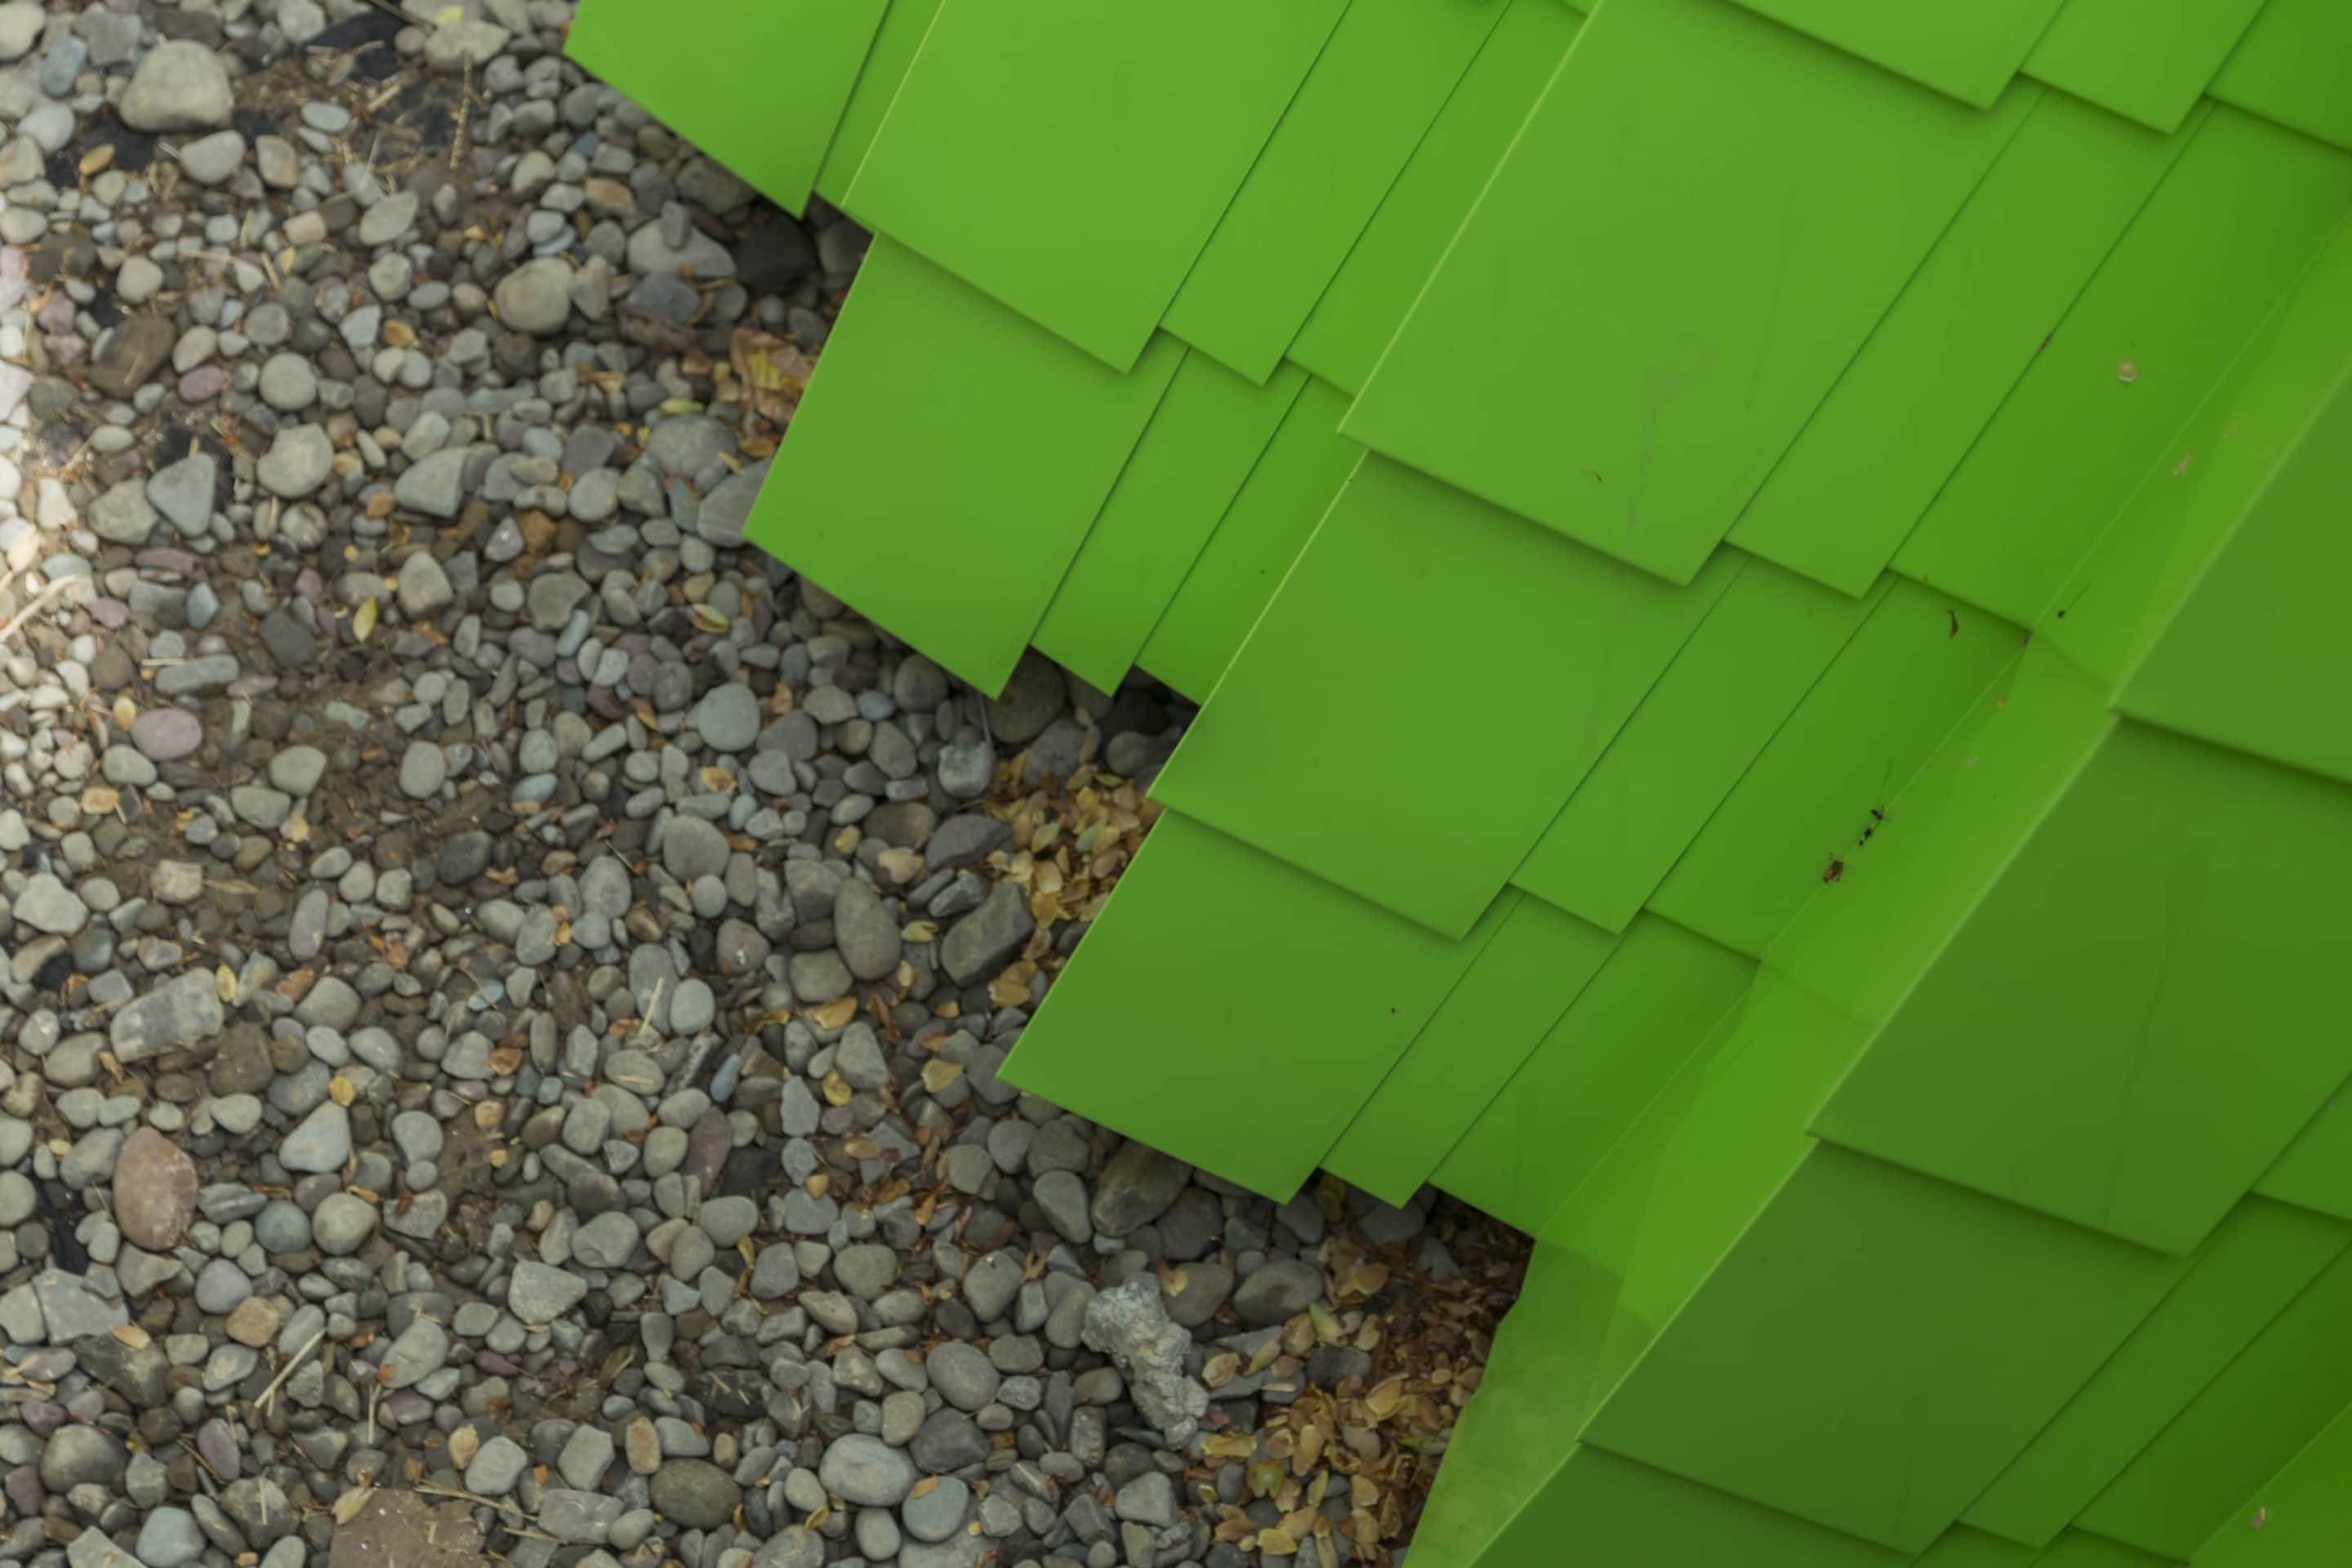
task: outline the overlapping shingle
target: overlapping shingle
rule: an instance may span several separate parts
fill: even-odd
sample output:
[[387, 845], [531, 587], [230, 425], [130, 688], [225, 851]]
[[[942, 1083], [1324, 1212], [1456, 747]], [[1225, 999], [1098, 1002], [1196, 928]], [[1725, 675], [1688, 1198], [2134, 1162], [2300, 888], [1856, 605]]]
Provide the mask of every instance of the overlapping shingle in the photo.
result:
[[[1209, 705], [1161, 784], [1171, 810], [1007, 1064], [1010, 1077], [1108, 1124], [1277, 1195], [1325, 1162], [1393, 1199], [1426, 1177], [1532, 1231], [1538, 1250], [1412, 1548], [1416, 1568], [1552, 1568], [1563, 1541], [1607, 1563], [2228, 1565], [2330, 1561], [2352, 1383], [2340, 1335], [2352, 1162], [2338, 999], [2352, 797], [2352, 641], [2340, 634], [2352, 329], [2352, 9], [2324, 0], [1862, 5], [1841, 0], [1602, 0], [1590, 22], [1553, 0], [1441, 17], [1398, 0], [1232, 13], [1219, 51], [1189, 49], [1165, 11], [1051, 5], [1006, 19], [993, 0], [890, 0], [836, 132], [774, 120], [778, 160], [947, 271], [903, 328], [965, 374], [991, 357], [1031, 423], [879, 374], [859, 336], [914, 271], [880, 252], [775, 468], [774, 517], [803, 489], [918, 527], [961, 484], [960, 524], [1015, 592], [908, 594], [873, 571], [892, 533], [779, 539], [782, 555], [983, 686], [1036, 641], [1106, 688], [1132, 662]], [[1411, 759], [1440, 726], [1475, 754], [1440, 802]], [[1103, 102], [1111, 60], [1145, 61], [1153, 90]], [[1397, 754], [1333, 787], [1325, 760], [1370, 743]], [[922, 431], [933, 492], [885, 469]], [[1453, 52], [1379, 59], [1425, 26]], [[1317, 147], [1338, 160], [1328, 193], [1300, 183]], [[908, 73], [936, 12], [947, 44]]]

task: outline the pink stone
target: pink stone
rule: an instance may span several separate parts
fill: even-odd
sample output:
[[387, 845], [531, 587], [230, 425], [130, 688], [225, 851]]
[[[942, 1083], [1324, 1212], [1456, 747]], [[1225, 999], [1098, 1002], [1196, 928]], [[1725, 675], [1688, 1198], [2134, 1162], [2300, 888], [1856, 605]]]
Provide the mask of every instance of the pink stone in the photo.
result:
[[227, 371], [216, 364], [204, 364], [190, 370], [180, 380], [178, 391], [183, 401], [192, 404], [201, 404], [217, 397], [226, 390], [228, 383]]
[[132, 1132], [121, 1150], [112, 1180], [115, 1221], [126, 1238], [145, 1250], [163, 1253], [180, 1244], [196, 1213], [200, 1183], [192, 1157], [156, 1130], [144, 1126]]

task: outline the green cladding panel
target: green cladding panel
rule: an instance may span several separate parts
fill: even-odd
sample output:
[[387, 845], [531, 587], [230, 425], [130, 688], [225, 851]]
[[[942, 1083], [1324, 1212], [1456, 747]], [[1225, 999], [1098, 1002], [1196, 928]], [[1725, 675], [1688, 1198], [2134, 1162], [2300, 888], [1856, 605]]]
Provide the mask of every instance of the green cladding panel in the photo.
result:
[[1291, 356], [1319, 377], [1354, 393], [1360, 388], [1482, 187], [1574, 38], [1582, 18], [1558, 0], [1503, 0], [1501, 16], [1325, 289], [1291, 347]]
[[[891, 0], [698, 0], [694, 6], [597, 4], [583, 8], [569, 37], [570, 53], [590, 70], [625, 81], [635, 99], [776, 203], [797, 215], [803, 212]], [[794, 63], [790, 92], [773, 92], [777, 57], [788, 55]]]
[[1105, 691], [1117, 689], [1305, 384], [1305, 373], [1289, 366], [1258, 387], [1202, 354], [1189, 352], [1179, 365], [1157, 410], [1071, 563], [1032, 640], [1038, 648]]
[[2027, 843], [1812, 1125], [1820, 1135], [2084, 1226], [2174, 1253], [2193, 1248], [2294, 1138], [2314, 1108], [2352, 1070], [2352, 1031], [2302, 1028], [2340, 994], [2328, 955], [2352, 951], [2352, 908], [2339, 895], [2352, 874], [2352, 816], [2337, 785], [2134, 724], [2118, 728]]
[[877, 233], [759, 500], [750, 538], [983, 690], [1036, 647], [1108, 692], [1139, 670], [1205, 705], [1156, 781], [1153, 833], [1012, 1047], [1007, 1081], [1276, 1199], [1326, 1168], [1398, 1205], [1432, 1184], [1532, 1234], [1534, 1256], [1410, 1545], [1412, 1568], [2326, 1568], [2352, 1531], [2352, 1032], [2341, 975], [2352, 948], [2352, 5], [2335, 0], [1223, 0], [1142, 7], [1056, 0], [583, 1], [571, 49], [789, 207], [816, 193]]
[[2163, 131], [2174, 130], [2227, 59], [2264, 0], [2069, 0], [2023, 64], [2027, 73], [2113, 112]]
[[[1729, 552], [1688, 588], [1676, 588], [1383, 458], [1369, 458], [1340, 494], [1154, 789], [1181, 809], [1370, 900], [1457, 938], [1477, 919], [1738, 569]], [[1449, 723], [1475, 729], [1508, 722], [1521, 698], [1510, 682], [1464, 683], [1443, 653], [1463, 626], [1480, 626], [1488, 658], [1566, 700], [1550, 721], [1487, 760], [1480, 810], [1444, 836], [1413, 831], [1423, 804], [1406, 792], [1316, 789], [1327, 760], [1390, 714], [1445, 712]], [[1301, 705], [1296, 695], [1301, 679], [1318, 682], [1329, 700]]]
[[[1051, 1097], [1086, 1100], [1094, 1118], [1183, 1157], [1220, 1165], [1261, 1192], [1292, 1194], [1517, 902], [1506, 896], [1465, 942], [1451, 941], [1318, 882], [1174, 812], [1164, 816], [1091, 936], [1091, 959], [1052, 989], [1034, 1027], [1024, 1035], [1008, 1068], [1017, 1082]], [[1339, 1008], [1299, 977], [1377, 960], [1382, 978]], [[1137, 1014], [1128, 1000], [1139, 989], [1176, 984], [1171, 960], [1184, 965], [1189, 1005]], [[1290, 1027], [1322, 1043], [1316, 1052], [1263, 1053], [1255, 1042], [1267, 1027]], [[1105, 1050], [1129, 1062], [1123, 1096], [1107, 1100], [1094, 1079]], [[1168, 1064], [1179, 1063], [1185, 1079], [1223, 1084], [1229, 1092], [1209, 1100], [1167, 1092]], [[1253, 1137], [1263, 1157], [1234, 1163], [1234, 1144]]]
[[1166, 329], [1256, 382], [1273, 373], [1352, 245], [1505, 8], [1500, 0], [1351, 0], [1317, 61], [1165, 313]]
[[1156, 622], [1150, 625], [1136, 663], [1196, 701], [1208, 698], [1302, 548], [1363, 454], [1336, 434], [1337, 420], [1346, 405], [1344, 394], [1310, 376], [1291, 398], [1275, 430]]
[[1342, 426], [1377, 450], [1675, 582], [1688, 582], [2009, 137], [2037, 94], [2019, 88], [1990, 113], [1967, 108], [1717, 0], [1612, 0], [1594, 12]]
[[1122, 372], [1132, 366], [1328, 38], [1348, 0], [1197, 0], [1182, 6], [1104, 5], [1093, 0], [951, 0], [941, 7], [848, 191], [847, 204], [861, 218]]
[[1612, 934], [1558, 910], [1538, 898], [1521, 899], [1325, 1159], [1326, 1168], [1397, 1205], [1408, 1202], [1505, 1086], [1611, 956], [1618, 942]]
[[[767, 484], [747, 530], [750, 537], [890, 627], [922, 636], [939, 662], [992, 695], [1003, 688], [1182, 355], [1181, 344], [1161, 336], [1131, 375], [1115, 373], [896, 242], [876, 244]], [[968, 526], [976, 508], [1001, 521], [987, 531]], [[915, 557], [929, 563], [922, 572], [904, 570]]]

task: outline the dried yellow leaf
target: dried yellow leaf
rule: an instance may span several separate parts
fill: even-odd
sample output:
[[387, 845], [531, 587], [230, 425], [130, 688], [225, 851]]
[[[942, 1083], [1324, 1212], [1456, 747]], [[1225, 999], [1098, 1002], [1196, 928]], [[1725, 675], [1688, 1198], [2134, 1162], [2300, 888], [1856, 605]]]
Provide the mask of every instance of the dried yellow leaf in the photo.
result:
[[501, 1102], [495, 1100], [486, 1100], [474, 1107], [473, 1121], [478, 1130], [488, 1131], [496, 1129], [503, 1119], [504, 1110]]
[[1255, 1351], [1244, 1369], [1244, 1374], [1254, 1374], [1265, 1370], [1282, 1352], [1278, 1341], [1269, 1339]]
[[1321, 1342], [1328, 1345], [1339, 1343], [1345, 1335], [1336, 1317], [1319, 1301], [1309, 1306], [1309, 1316], [1316, 1338]]
[[482, 1439], [474, 1426], [467, 1425], [451, 1433], [447, 1440], [447, 1454], [453, 1465], [461, 1470], [469, 1465], [480, 1449]]
[[902, 928], [901, 934], [903, 941], [911, 943], [928, 942], [936, 939], [939, 933], [937, 924], [929, 921], [916, 921]]
[[127, 1323], [115, 1326], [110, 1330], [111, 1336], [119, 1342], [132, 1350], [145, 1349], [152, 1342], [148, 1331], [137, 1324]]
[[845, 996], [810, 1010], [810, 1018], [820, 1027], [830, 1030], [845, 1027], [856, 1015], [857, 1005], [856, 996]]
[[236, 974], [225, 963], [217, 966], [215, 975], [215, 987], [217, 997], [225, 1005], [234, 1003], [237, 995], [238, 984]]
[[907, 1494], [910, 1500], [923, 1498], [938, 1489], [939, 1477], [925, 1477], [916, 1482]]
[[338, 1075], [331, 1079], [328, 1091], [330, 1097], [337, 1105], [349, 1108], [357, 1099], [357, 1087], [346, 1077]]
[[1276, 1556], [1295, 1556], [1298, 1549], [1298, 1541], [1287, 1532], [1278, 1528], [1270, 1528], [1259, 1531], [1254, 1541], [1255, 1548], [1261, 1552]]
[[1404, 1379], [1401, 1376], [1391, 1376], [1370, 1389], [1365, 1395], [1364, 1403], [1376, 1420], [1385, 1420], [1393, 1415], [1404, 1402]]
[[828, 1103], [836, 1106], [845, 1106], [853, 1099], [856, 1090], [836, 1068], [828, 1072], [821, 1083], [822, 1093]]
[[1202, 1439], [1202, 1451], [1205, 1457], [1215, 1458], [1246, 1458], [1257, 1450], [1257, 1439], [1254, 1434], [1227, 1432], [1211, 1436]]
[[354, 615], [352, 622], [352, 631], [355, 640], [363, 643], [369, 640], [376, 626], [379, 614], [379, 601], [371, 597], [360, 605]]
[[79, 172], [83, 177], [90, 176], [103, 172], [111, 166], [114, 161], [115, 150], [111, 143], [103, 143], [84, 153], [79, 162]]
[[1213, 1390], [1223, 1387], [1239, 1374], [1240, 1360], [1238, 1354], [1231, 1352], [1223, 1352], [1208, 1359], [1202, 1370], [1202, 1381], [1207, 1387]]
[[372, 1486], [363, 1485], [348, 1489], [340, 1495], [332, 1507], [331, 1513], [337, 1524], [347, 1524], [356, 1518], [373, 1492]]
[[1281, 1486], [1285, 1478], [1284, 1467], [1278, 1459], [1267, 1458], [1254, 1461], [1248, 1465], [1245, 1474], [1249, 1493], [1254, 1498], [1271, 1497]]
[[934, 1094], [941, 1092], [961, 1076], [963, 1069], [960, 1063], [935, 1058], [925, 1064], [921, 1070], [921, 1079], [927, 1090]]

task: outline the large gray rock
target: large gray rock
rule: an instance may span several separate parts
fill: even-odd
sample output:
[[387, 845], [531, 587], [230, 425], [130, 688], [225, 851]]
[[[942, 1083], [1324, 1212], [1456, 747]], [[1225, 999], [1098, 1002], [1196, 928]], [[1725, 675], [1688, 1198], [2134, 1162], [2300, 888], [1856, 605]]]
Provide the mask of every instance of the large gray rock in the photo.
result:
[[892, 1507], [903, 1500], [917, 1479], [915, 1466], [906, 1454], [868, 1435], [851, 1433], [835, 1439], [826, 1449], [819, 1466], [819, 1477], [828, 1493], [856, 1506]]
[[1122, 1237], [1161, 1215], [1172, 1205], [1191, 1178], [1191, 1168], [1139, 1141], [1130, 1141], [1113, 1157], [1095, 1181], [1090, 1214], [1096, 1232]]
[[726, 1471], [705, 1460], [695, 1458], [671, 1458], [652, 1476], [649, 1489], [653, 1508], [681, 1526], [691, 1529], [714, 1529], [729, 1521], [741, 1498], [741, 1489]]
[[1209, 1405], [1207, 1389], [1186, 1373], [1186, 1357], [1192, 1345], [1192, 1335], [1168, 1319], [1156, 1274], [1146, 1268], [1114, 1289], [1097, 1292], [1086, 1308], [1082, 1339], [1085, 1345], [1110, 1357], [1124, 1373], [1138, 1413], [1161, 1433], [1171, 1447], [1181, 1448], [1195, 1434]]
[[258, 460], [256, 472], [264, 488], [283, 500], [297, 500], [308, 498], [325, 485], [331, 472], [333, 447], [326, 432], [318, 426], [301, 425], [279, 429], [268, 451]]
[[118, 1060], [130, 1064], [210, 1042], [222, 1029], [226, 1019], [213, 974], [194, 969], [167, 982], [122, 1007], [110, 1025], [110, 1043]]
[[465, 474], [471, 450], [470, 447], [445, 447], [411, 465], [394, 484], [394, 500], [400, 507], [442, 520], [455, 519], [463, 509], [465, 498]]
[[500, 279], [493, 296], [500, 321], [513, 331], [541, 338], [561, 331], [569, 317], [572, 268], [560, 258], [541, 257], [523, 264]]
[[956, 984], [966, 984], [991, 977], [1017, 953], [1035, 929], [1024, 890], [1010, 881], [998, 884], [979, 907], [961, 918], [940, 942], [940, 963]]
[[154, 132], [214, 130], [228, 125], [235, 106], [226, 68], [213, 50], [193, 41], [173, 38], [158, 44], [140, 63], [119, 104], [119, 114], [125, 124], [134, 130]]

